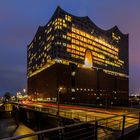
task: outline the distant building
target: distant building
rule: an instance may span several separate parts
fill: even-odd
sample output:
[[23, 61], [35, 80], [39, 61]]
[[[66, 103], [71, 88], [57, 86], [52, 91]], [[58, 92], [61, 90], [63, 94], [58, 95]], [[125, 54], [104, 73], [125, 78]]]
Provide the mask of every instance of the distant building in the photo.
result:
[[93, 23], [89, 17], [78, 17], [70, 14], [58, 7], [48, 23], [44, 26], [39, 27], [35, 36], [32, 41], [28, 46], [27, 57], [28, 89], [28, 92], [33, 100], [41, 100], [56, 101], [58, 92], [59, 92], [61, 102], [88, 103], [102, 105], [116, 105], [127, 104], [128, 100], [128, 84], [129, 80], [128, 77], [129, 73], [128, 68], [129, 67], [128, 60], [128, 35], [123, 34], [116, 26], [108, 30], [103, 30], [98, 27]]

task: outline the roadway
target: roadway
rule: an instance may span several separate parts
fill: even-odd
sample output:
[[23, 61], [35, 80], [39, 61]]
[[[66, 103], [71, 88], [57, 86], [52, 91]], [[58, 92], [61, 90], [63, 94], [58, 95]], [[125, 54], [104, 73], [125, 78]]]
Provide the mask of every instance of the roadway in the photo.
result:
[[[97, 120], [106, 119], [112, 117], [114, 117], [113, 120], [118, 121], [122, 121], [122, 115], [126, 115], [126, 126], [128, 127], [132, 125], [133, 124], [137, 124], [138, 122], [138, 113], [130, 113], [127, 111], [120, 110], [114, 109], [107, 109], [91, 107], [80, 106], [74, 105], [70, 105], [60, 104], [59, 107], [59, 114], [62, 118], [63, 117], [74, 119], [75, 118], [80, 120], [81, 121], [88, 121]], [[48, 110], [50, 114], [56, 115], [58, 110], [58, 105], [55, 103], [49, 103], [33, 102], [25, 101], [20, 104], [32, 107], [36, 107], [42, 109], [40, 108], [48, 109], [47, 112]]]
[[[67, 116], [65, 117], [77, 118], [81, 120], [79, 121], [85, 121], [96, 120], [104, 118], [106, 118], [118, 115], [118, 113], [114, 112], [114, 113], [109, 111], [97, 108], [85, 107], [81, 106], [69, 105], [60, 104], [59, 107], [59, 115], [63, 117], [64, 117], [65, 114]], [[55, 111], [51, 113], [57, 113], [58, 105], [54, 103], [47, 103], [33, 102], [25, 101], [19, 104], [24, 105], [32, 107], [45, 108], [51, 110]]]

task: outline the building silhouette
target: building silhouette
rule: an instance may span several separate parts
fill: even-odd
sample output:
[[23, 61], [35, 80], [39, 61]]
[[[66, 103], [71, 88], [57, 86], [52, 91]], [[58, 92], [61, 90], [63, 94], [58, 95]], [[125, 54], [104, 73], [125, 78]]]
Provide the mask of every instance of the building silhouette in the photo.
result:
[[96, 26], [89, 17], [78, 17], [71, 14], [65, 11], [59, 7], [58, 7], [49, 21], [45, 26], [40, 26], [37, 31], [32, 41], [28, 46], [27, 55], [27, 64], [28, 86], [28, 92], [32, 100], [45, 101], [45, 100], [55, 102], [59, 93], [60, 98], [60, 102], [75, 103], [83, 103], [103, 105], [125, 105], [128, 101], [129, 89], [128, 85], [129, 79], [128, 77], [129, 73], [128, 66], [129, 68], [128, 57], [128, 34], [124, 34], [115, 26], [108, 30], [104, 30]]

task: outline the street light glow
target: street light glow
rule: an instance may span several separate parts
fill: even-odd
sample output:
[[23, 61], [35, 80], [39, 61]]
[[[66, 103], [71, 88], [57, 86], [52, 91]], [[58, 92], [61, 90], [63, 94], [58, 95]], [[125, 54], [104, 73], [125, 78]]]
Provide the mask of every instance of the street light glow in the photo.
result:
[[59, 92], [62, 91], [63, 87], [59, 87]]
[[23, 89], [24, 94], [26, 91], [26, 89]]

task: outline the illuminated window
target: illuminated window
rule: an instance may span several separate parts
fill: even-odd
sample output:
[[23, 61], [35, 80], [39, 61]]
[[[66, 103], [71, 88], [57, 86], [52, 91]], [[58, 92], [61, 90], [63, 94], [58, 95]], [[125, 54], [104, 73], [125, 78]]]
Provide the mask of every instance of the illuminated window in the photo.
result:
[[75, 89], [73, 88], [70, 90], [73, 92], [75, 92]]
[[75, 76], [76, 72], [72, 72], [72, 76]]
[[91, 68], [93, 64], [92, 59], [92, 55], [90, 50], [87, 50], [85, 56], [85, 65], [83, 66], [90, 68]]
[[41, 38], [41, 36], [39, 36], [39, 41]]
[[68, 40], [72, 40], [71, 39], [68, 35], [67, 38]]
[[63, 43], [63, 46], [66, 46], [66, 43]]
[[68, 26], [64, 23], [63, 22], [63, 27], [67, 28], [66, 27]]
[[65, 15], [65, 19], [70, 22], [71, 22], [71, 16], [67, 15]]

